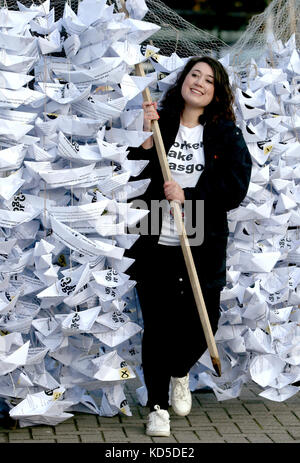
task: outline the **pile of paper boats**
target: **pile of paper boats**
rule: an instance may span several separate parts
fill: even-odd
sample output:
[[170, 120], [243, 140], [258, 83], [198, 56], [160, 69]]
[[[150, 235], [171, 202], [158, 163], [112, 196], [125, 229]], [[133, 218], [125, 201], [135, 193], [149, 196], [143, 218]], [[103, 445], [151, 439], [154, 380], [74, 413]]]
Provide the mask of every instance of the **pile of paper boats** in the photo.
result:
[[[239, 70], [229, 65], [229, 56], [221, 60], [228, 70], [235, 93], [236, 116], [252, 157], [253, 165], [251, 180], [246, 199], [239, 208], [228, 213], [230, 233], [227, 257], [227, 287], [222, 291], [221, 299], [223, 308], [216, 337], [222, 362], [222, 377], [218, 378], [196, 368], [192, 382], [194, 389], [204, 384], [213, 388], [218, 399], [223, 400], [239, 396], [243, 383], [253, 380], [261, 387], [261, 396], [276, 401], [283, 401], [297, 393], [299, 388], [296, 384], [300, 379], [300, 267], [300, 237], [299, 233], [300, 217], [300, 146], [299, 142], [300, 126], [300, 59], [296, 47], [294, 34], [286, 44], [276, 40], [270, 32], [268, 43], [269, 47], [257, 63], [253, 60], [247, 69]], [[211, 370], [211, 364], [206, 352], [201, 361]]]
[[[129, 145], [138, 146], [151, 134], [143, 132], [142, 110], [130, 110], [134, 99], [155, 78], [155, 74], [145, 79], [131, 77], [132, 65], [146, 58], [140, 53], [140, 44], [159, 27], [141, 20], [146, 11], [142, 4], [137, 10], [141, 17], [126, 18], [124, 13], [118, 13], [103, 0], [83, 0], [76, 15], [66, 2], [63, 17], [55, 22], [54, 9], [49, 10], [49, 2], [28, 8], [18, 3], [20, 11], [0, 10], [0, 39], [1, 43], [0, 76], [0, 173], [0, 331], [0, 396], [9, 404], [11, 417], [19, 420], [21, 426], [41, 423], [56, 424], [72, 416], [71, 411], [83, 411], [109, 416], [121, 412], [131, 415], [124, 391], [124, 381], [135, 377], [134, 366], [140, 365], [140, 334], [142, 327], [134, 289], [135, 283], [126, 272], [134, 260], [123, 255], [139, 237], [127, 232], [128, 227], [133, 226], [148, 212], [133, 208], [130, 199], [140, 195], [148, 186], [150, 180], [138, 181], [133, 180], [146, 165], [145, 161], [131, 161], [127, 159]], [[132, 9], [136, 3], [128, 1], [128, 9]]]
[[[121, 412], [131, 416], [123, 385], [138, 373], [142, 381], [140, 339], [142, 324], [134, 281], [130, 279], [130, 265], [134, 261], [125, 254], [140, 236], [128, 232], [148, 211], [133, 208], [129, 200], [136, 198], [146, 190], [150, 180], [135, 180], [148, 162], [128, 160], [129, 148], [140, 146], [151, 134], [143, 131], [142, 92], [147, 86], [162, 93], [169, 87], [186, 61], [174, 53], [169, 57], [160, 55], [157, 47], [140, 47], [160, 27], [142, 20], [148, 9], [143, 0], [127, 0], [126, 5], [130, 17], [117, 11], [104, 0], [82, 0], [76, 15], [66, 2], [63, 15], [57, 22], [48, 2], [28, 8], [18, 2], [19, 11], [0, 10], [0, 330], [0, 397], [10, 406], [10, 416], [19, 420], [20, 425], [56, 424], [72, 416], [72, 410], [108, 416]], [[222, 311], [217, 338], [223, 373], [221, 378], [215, 377], [207, 351], [192, 370], [191, 389], [210, 386], [219, 400], [238, 396], [244, 383], [252, 379], [263, 388], [262, 395], [272, 400], [284, 400], [299, 390], [292, 384], [300, 379], [299, 312], [300, 296], [297, 291], [300, 280], [300, 240], [298, 229], [300, 225], [299, 110], [299, 89], [300, 61], [293, 36], [286, 45], [273, 40], [272, 53], [280, 64], [270, 67], [268, 53], [252, 66], [246, 78], [230, 65], [229, 57], [223, 58], [236, 93], [236, 114], [253, 159], [253, 172], [247, 197], [239, 209], [229, 212], [230, 236], [228, 251], [228, 284], [222, 293]], [[134, 65], [148, 60], [155, 70], [143, 78], [134, 75]], [[136, 391], [142, 404], [146, 402], [146, 391], [144, 385]], [[165, 77], [159, 81], [158, 73], [164, 73]]]

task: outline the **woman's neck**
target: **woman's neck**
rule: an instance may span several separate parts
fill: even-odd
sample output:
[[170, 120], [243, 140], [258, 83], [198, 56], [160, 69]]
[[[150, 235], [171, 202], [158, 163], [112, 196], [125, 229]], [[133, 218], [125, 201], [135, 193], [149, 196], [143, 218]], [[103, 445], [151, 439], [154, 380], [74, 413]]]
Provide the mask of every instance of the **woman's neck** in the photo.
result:
[[191, 128], [196, 126], [199, 125], [199, 116], [202, 115], [204, 111], [200, 112], [199, 108], [195, 109], [189, 108], [185, 108], [182, 113], [180, 119], [180, 123], [185, 126]]

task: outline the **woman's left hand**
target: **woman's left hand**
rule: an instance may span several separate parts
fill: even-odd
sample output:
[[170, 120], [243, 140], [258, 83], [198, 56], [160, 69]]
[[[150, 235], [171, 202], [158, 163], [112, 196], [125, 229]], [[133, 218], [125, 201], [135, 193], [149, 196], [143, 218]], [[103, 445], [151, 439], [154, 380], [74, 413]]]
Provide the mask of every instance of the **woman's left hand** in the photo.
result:
[[178, 183], [173, 180], [172, 181], [168, 181], [164, 183], [164, 191], [166, 199], [170, 201], [178, 201], [183, 204], [185, 199], [184, 191], [183, 190]]

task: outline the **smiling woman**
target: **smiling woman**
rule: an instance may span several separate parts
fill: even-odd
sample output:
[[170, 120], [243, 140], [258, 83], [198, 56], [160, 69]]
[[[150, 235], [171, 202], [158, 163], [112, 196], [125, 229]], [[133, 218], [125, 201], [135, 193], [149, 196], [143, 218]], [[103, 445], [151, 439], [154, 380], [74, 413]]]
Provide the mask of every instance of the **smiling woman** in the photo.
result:
[[181, 90], [181, 95], [185, 102], [185, 107], [181, 117], [181, 122], [188, 127], [193, 127], [198, 124], [199, 115], [203, 114], [205, 107], [212, 101], [214, 94], [214, 77], [212, 68], [206, 62], [199, 62], [195, 64], [187, 75], [183, 83]]
[[219, 119], [225, 119], [235, 122], [235, 117], [232, 105], [233, 103], [233, 94], [229, 82], [228, 76], [226, 71], [219, 61], [207, 56], [195, 57], [189, 60], [176, 82], [166, 93], [161, 103], [161, 105], [165, 111], [174, 111], [178, 112], [182, 115], [186, 109], [186, 102], [182, 94], [182, 88], [191, 71], [195, 69], [203, 66], [202, 73], [206, 73], [206, 86], [210, 86], [210, 88], [213, 93], [213, 97], [211, 101], [205, 105], [205, 111], [201, 111], [200, 114], [205, 113], [205, 120], [215, 122]]
[[[143, 198], [151, 211], [150, 220], [155, 221], [152, 212], [151, 201], [166, 199], [179, 202], [186, 222], [197, 222], [197, 208], [204, 200], [204, 219], [199, 226], [204, 233], [204, 240], [199, 243], [190, 236], [189, 241], [212, 330], [216, 332], [219, 316], [220, 292], [226, 281], [226, 251], [228, 232], [226, 211], [237, 207], [246, 195], [251, 175], [251, 158], [240, 130], [236, 127], [232, 105], [233, 97], [227, 74], [221, 63], [208, 56], [191, 58], [178, 76], [176, 83], [165, 93], [158, 115], [155, 104], [143, 102], [145, 131], [151, 131], [151, 120], [160, 118], [159, 125], [173, 179], [164, 183], [159, 163], [151, 136], [137, 151], [131, 150], [131, 155], [137, 159], [148, 159], [149, 163], [142, 173], [145, 178], [151, 177], [151, 182]], [[185, 416], [190, 412], [192, 403], [189, 387], [189, 371], [207, 348], [183, 256], [172, 210], [168, 202], [163, 213], [158, 237], [154, 235], [143, 236], [135, 246], [132, 257], [137, 258], [131, 268], [132, 275], [136, 282], [143, 316], [144, 326], [142, 345], [142, 363], [150, 410], [146, 433], [151, 436], [168, 436], [170, 432], [168, 408], [169, 404], [169, 383], [171, 382], [171, 404], [176, 415]]]

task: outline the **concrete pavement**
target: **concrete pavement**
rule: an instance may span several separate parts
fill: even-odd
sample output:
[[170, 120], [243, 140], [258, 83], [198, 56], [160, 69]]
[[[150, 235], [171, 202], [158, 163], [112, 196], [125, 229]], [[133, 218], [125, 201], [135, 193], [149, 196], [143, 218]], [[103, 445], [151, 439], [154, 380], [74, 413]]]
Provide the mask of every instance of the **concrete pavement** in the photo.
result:
[[135, 395], [135, 388], [139, 386], [132, 381], [126, 384], [128, 389], [127, 396], [132, 412], [132, 417], [120, 415], [112, 417], [102, 417], [90, 414], [76, 413], [68, 420], [56, 426], [49, 426], [41, 425], [23, 428], [11, 429], [0, 428], [0, 443], [111, 443], [122, 444], [129, 443], [168, 444], [172, 445], [187, 443], [193, 445], [205, 443], [300, 443], [300, 393], [284, 402], [278, 403], [259, 397], [260, 388], [256, 384], [252, 383], [243, 388], [242, 393], [239, 398], [221, 402], [217, 401], [215, 395], [210, 392], [193, 392], [193, 407], [189, 416], [185, 417], [176, 416], [170, 408], [171, 418], [171, 437], [149, 437], [144, 434], [148, 410], [138, 404]]

